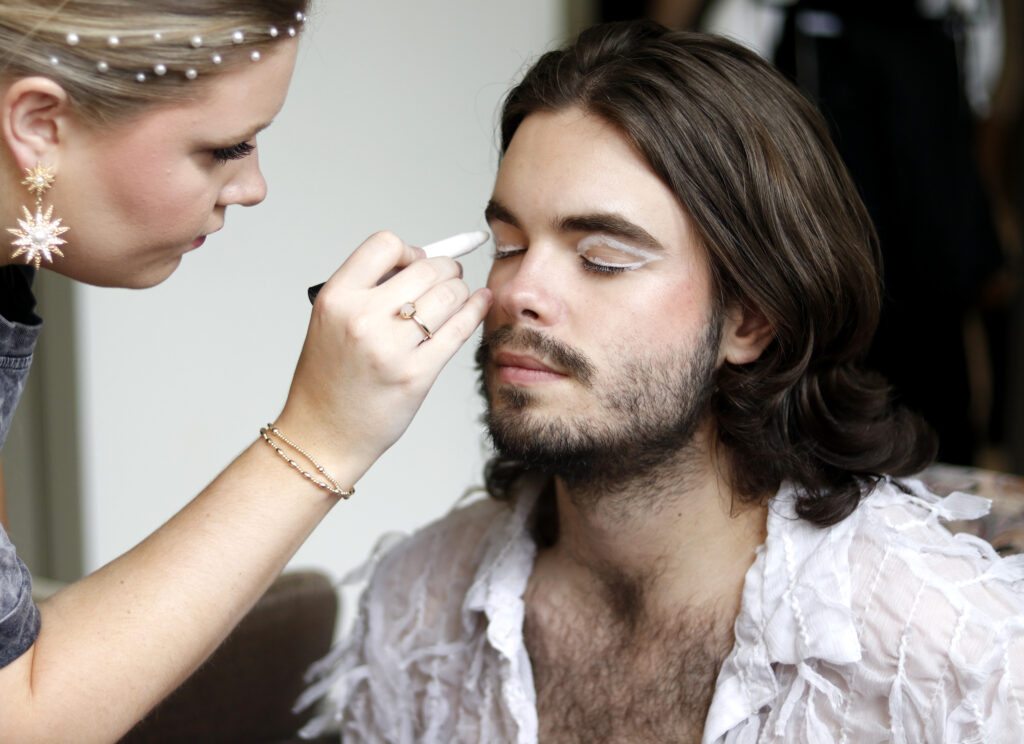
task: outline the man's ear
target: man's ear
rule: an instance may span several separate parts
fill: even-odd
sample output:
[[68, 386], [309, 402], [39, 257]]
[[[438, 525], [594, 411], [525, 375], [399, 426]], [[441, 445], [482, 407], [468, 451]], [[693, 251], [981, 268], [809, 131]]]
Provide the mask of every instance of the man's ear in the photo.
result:
[[15, 162], [22, 170], [33, 167], [38, 161], [52, 167], [57, 167], [57, 155], [64, 122], [70, 110], [69, 98], [64, 88], [49, 78], [37, 76], [18, 79], [8, 87], [0, 100], [0, 124], [5, 142]]
[[761, 354], [774, 337], [774, 331], [767, 318], [760, 312], [749, 308], [733, 307], [726, 312], [721, 348], [721, 360], [736, 365], [748, 364], [759, 358]]

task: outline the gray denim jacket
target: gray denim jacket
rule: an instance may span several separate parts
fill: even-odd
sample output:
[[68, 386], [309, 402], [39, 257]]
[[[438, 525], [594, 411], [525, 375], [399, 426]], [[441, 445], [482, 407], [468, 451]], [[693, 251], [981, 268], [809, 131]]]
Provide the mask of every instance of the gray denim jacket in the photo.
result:
[[[0, 267], [0, 374], [0, 450], [6, 439], [14, 412], [25, 385], [36, 341], [41, 329], [41, 322], [33, 313], [34, 301], [30, 289], [32, 273], [21, 267]], [[19, 558], [5, 531], [0, 526], [0, 667], [6, 666], [19, 657], [36, 641], [40, 626], [40, 616], [31, 594], [31, 577], [27, 568]]]

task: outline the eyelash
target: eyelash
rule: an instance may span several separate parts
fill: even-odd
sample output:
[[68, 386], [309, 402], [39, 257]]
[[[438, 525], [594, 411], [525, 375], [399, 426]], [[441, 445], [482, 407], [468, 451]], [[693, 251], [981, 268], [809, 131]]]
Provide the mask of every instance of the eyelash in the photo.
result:
[[218, 161], [223, 163], [232, 160], [236, 160], [244, 158], [251, 154], [256, 149], [254, 145], [247, 142], [243, 142], [224, 148], [217, 148], [212, 151], [213, 157]]
[[584, 269], [593, 273], [609, 275], [619, 274], [631, 269], [629, 266], [609, 266], [596, 263], [587, 260], [582, 256], [580, 256]]
[[[607, 266], [590, 261], [581, 255], [580, 257], [582, 268], [587, 271], [597, 274], [606, 275], [613, 275], [622, 273], [630, 268], [629, 266]], [[493, 257], [496, 260], [506, 259], [525, 252], [526, 248], [516, 247], [511, 250], [500, 250], [500, 247], [495, 249]]]

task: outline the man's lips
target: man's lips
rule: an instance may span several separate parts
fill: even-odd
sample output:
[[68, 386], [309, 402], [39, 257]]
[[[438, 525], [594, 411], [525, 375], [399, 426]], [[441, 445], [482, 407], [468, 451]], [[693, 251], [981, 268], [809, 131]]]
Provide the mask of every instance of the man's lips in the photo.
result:
[[567, 375], [554, 369], [533, 356], [511, 352], [499, 352], [494, 355], [494, 361], [501, 381], [518, 384], [555, 381], [565, 379]]

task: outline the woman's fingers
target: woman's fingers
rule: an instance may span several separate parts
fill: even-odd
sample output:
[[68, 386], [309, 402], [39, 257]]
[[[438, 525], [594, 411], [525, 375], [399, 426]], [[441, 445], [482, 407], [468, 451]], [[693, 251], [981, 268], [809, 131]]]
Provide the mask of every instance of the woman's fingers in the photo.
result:
[[[410, 324], [418, 327], [421, 336], [425, 337], [428, 330], [432, 334], [438, 331], [443, 325], [465, 302], [471, 293], [467, 284], [459, 278], [452, 278], [433, 285], [415, 299], [406, 303], [397, 309], [396, 316]], [[414, 316], [407, 313], [410, 309], [414, 310]]]
[[422, 249], [408, 245], [392, 232], [382, 231], [372, 235], [363, 242], [331, 277], [325, 284], [325, 288], [338, 283], [343, 282], [352, 287], [372, 287], [391, 270], [407, 266], [424, 255]]
[[[391, 233], [378, 233], [363, 243], [325, 285], [314, 306], [307, 336], [280, 422], [321, 446], [354, 479], [402, 434], [444, 365], [473, 334], [489, 309], [492, 295], [486, 288], [471, 294], [458, 263], [449, 257], [421, 258], [420, 250], [408, 246]], [[379, 278], [397, 265], [405, 268], [378, 286]]]
[[468, 341], [484, 319], [492, 304], [493, 294], [488, 288], [482, 288], [471, 294], [468, 298], [437, 330], [433, 330], [433, 338], [426, 343], [421, 343], [416, 350], [416, 354], [425, 358], [423, 363], [436, 370], [435, 377], [460, 347]]

